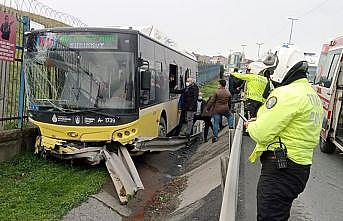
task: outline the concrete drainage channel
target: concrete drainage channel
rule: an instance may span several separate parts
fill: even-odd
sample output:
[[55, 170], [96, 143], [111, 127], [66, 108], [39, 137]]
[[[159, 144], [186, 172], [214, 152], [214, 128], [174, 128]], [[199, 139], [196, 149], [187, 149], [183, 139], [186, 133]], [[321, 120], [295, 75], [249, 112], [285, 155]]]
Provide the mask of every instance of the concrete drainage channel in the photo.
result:
[[229, 129], [225, 128], [220, 134], [220, 140], [216, 143], [197, 143], [188, 148], [184, 148], [174, 152], [170, 152], [150, 153], [134, 158], [135, 163], [145, 188], [143, 191], [139, 191], [135, 197], [126, 205], [120, 205], [119, 200], [110, 180], [98, 194], [92, 196], [87, 201], [71, 211], [61, 220], [66, 221], [88, 220], [109, 221], [128, 221], [157, 220], [168, 220], [172, 221], [195, 220], [214, 221], [219, 219], [222, 198], [221, 183], [221, 171], [220, 158], [223, 156], [228, 156], [228, 147], [230, 137]]

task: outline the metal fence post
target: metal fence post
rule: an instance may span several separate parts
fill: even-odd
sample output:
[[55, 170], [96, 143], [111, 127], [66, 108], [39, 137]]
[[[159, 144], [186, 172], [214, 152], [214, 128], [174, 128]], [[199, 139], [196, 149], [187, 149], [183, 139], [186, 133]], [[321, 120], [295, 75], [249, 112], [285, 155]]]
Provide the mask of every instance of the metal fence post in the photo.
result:
[[[22, 62], [21, 66], [20, 83], [19, 97], [18, 106], [18, 128], [22, 128], [23, 126], [24, 105], [25, 93], [25, 75], [23, 57], [23, 53], [22, 54], [21, 56]], [[21, 20], [21, 21], [23, 25], [22, 42], [21, 49], [23, 50], [21, 51], [24, 52], [25, 38], [24, 39], [25, 32], [29, 31], [30, 29], [30, 21], [28, 17], [27, 16], [23, 16]]]

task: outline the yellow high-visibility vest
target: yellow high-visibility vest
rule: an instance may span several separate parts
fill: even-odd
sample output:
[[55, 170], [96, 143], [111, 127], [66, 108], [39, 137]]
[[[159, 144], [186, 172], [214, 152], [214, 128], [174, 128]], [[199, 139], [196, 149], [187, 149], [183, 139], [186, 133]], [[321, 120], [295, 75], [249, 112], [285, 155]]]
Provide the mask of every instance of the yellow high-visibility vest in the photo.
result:
[[[267, 148], [271, 144], [278, 141], [280, 136], [282, 142], [287, 147], [287, 157], [298, 164], [304, 165], [308, 165], [312, 164], [313, 149], [317, 146], [322, 126], [323, 114], [323, 109], [321, 100], [306, 79], [299, 79], [288, 85], [277, 88], [272, 91], [264, 105], [258, 111], [256, 121], [250, 122], [247, 129], [252, 139], [257, 143], [255, 149], [248, 159], [252, 162], [255, 162]], [[275, 143], [267, 149], [273, 151], [279, 144]]]
[[252, 100], [258, 101], [263, 103], [265, 102], [265, 98], [262, 96], [268, 82], [267, 78], [263, 76], [255, 74], [250, 73], [248, 74], [236, 73], [232, 73], [233, 76], [242, 80], [246, 81], [246, 86], [245, 97]]

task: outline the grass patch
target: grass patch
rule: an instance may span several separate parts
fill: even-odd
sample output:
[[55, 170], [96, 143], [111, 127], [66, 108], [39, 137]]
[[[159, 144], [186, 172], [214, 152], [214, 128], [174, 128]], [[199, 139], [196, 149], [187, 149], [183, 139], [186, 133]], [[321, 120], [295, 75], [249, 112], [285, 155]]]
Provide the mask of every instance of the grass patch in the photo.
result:
[[34, 221], [39, 220], [59, 220], [71, 209], [87, 199], [90, 195], [98, 192], [108, 178], [107, 172], [104, 167], [78, 166], [72, 166], [63, 162], [47, 161], [39, 158], [29, 153], [19, 155], [12, 160], [0, 164], [0, 220], [30, 220]]
[[200, 90], [203, 94], [203, 98], [206, 100], [215, 92], [218, 87], [218, 79], [217, 79], [215, 80], [214, 80], [206, 84], [200, 88]]

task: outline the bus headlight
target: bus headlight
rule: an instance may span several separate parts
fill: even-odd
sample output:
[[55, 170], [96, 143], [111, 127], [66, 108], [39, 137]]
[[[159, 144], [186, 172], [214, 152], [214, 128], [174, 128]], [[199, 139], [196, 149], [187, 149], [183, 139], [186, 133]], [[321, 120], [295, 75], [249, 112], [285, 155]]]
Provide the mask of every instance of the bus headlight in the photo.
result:
[[113, 139], [117, 141], [126, 143], [134, 140], [134, 139], [138, 132], [138, 128], [133, 127], [129, 127], [115, 132], [113, 135]]
[[78, 133], [73, 131], [72, 132], [68, 132], [67, 135], [74, 138], [78, 136]]

